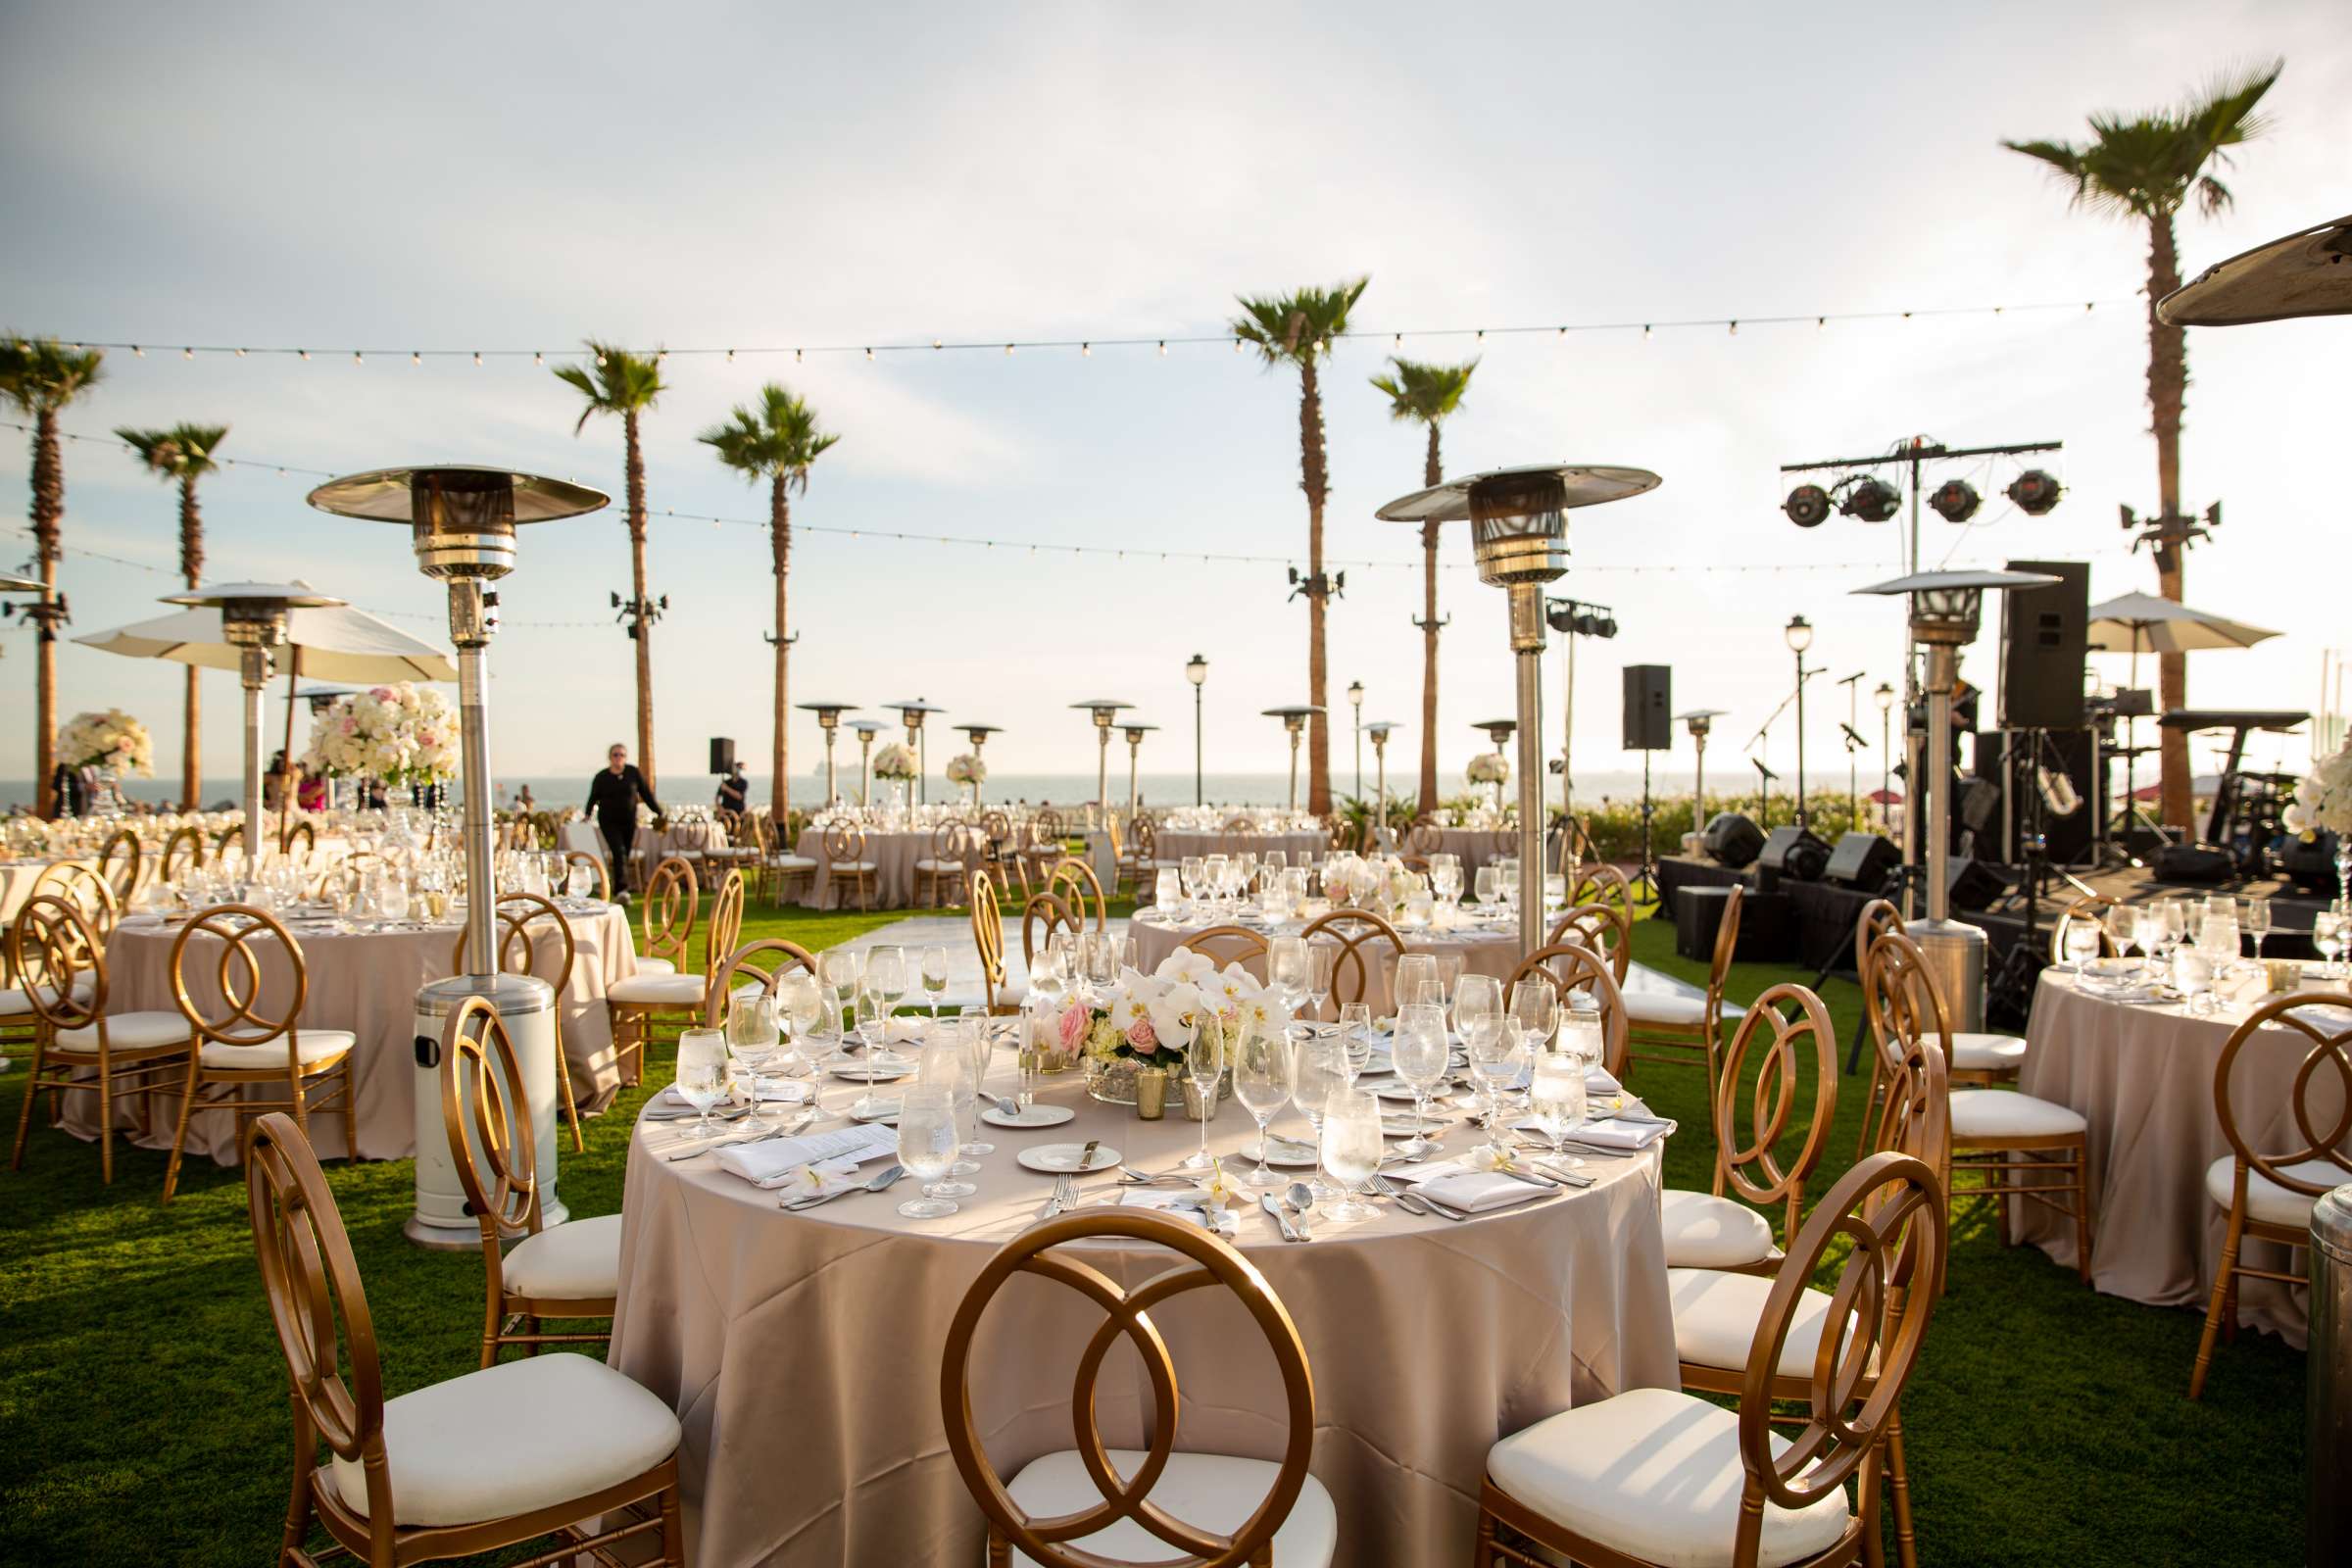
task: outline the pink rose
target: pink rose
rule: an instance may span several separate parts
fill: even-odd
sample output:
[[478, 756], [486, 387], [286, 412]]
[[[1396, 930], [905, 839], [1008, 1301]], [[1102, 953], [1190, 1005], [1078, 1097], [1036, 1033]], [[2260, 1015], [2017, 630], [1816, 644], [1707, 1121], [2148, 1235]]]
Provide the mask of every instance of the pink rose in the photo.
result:
[[1149, 1017], [1139, 1017], [1127, 1030], [1125, 1037], [1131, 1048], [1139, 1054], [1152, 1054], [1156, 1050], [1157, 1044], [1156, 1034]]
[[1062, 1013], [1058, 1022], [1058, 1032], [1062, 1046], [1067, 1050], [1074, 1052], [1078, 1049], [1085, 1036], [1089, 1021], [1088, 1014], [1083, 1007], [1073, 1006]]

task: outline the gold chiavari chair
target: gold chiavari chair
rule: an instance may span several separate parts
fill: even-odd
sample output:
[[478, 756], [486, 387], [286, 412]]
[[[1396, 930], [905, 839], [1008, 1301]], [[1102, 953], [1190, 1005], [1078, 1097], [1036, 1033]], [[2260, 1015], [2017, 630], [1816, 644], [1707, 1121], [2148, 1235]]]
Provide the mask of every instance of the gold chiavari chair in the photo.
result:
[[2107, 895], [2094, 895], [2074, 900], [2052, 926], [2049, 939], [2049, 961], [2052, 965], [2070, 961], [2066, 952], [2066, 937], [2071, 927], [2078, 922], [2088, 921], [2098, 929], [2098, 956], [2116, 956], [2119, 950], [2105, 923], [2105, 912], [2122, 906], [2121, 901]]
[[103, 1182], [112, 1185], [112, 1141], [117, 1103], [136, 1103], [144, 1125], [154, 1098], [174, 1088], [185, 1078], [192, 1032], [177, 1012], [141, 1011], [107, 1014], [109, 991], [104, 940], [82, 906], [56, 892], [31, 894], [8, 931], [10, 956], [34, 1022], [30, 1070], [21, 1108], [10, 1169], [22, 1169], [34, 1102], [46, 1091], [56, 1108], [70, 1092], [96, 1096]]
[[1224, 925], [1187, 933], [1181, 945], [1219, 970], [1238, 963], [1263, 983], [1271, 945], [1263, 935], [1241, 926]]
[[[1661, 992], [1627, 992], [1626, 1004], [1633, 1030], [1632, 1046], [1634, 1058], [1703, 1067], [1708, 1076], [1710, 1097], [1714, 1094], [1725, 1005], [1725, 991], [1736, 955], [1745, 890], [1735, 884], [1725, 901], [1716, 933], [1706, 989], [1702, 997]], [[1630, 957], [1630, 940], [1619, 949]]]
[[[2232, 1030], [2216, 1064], [2214, 1109], [2232, 1152], [2213, 1162], [2204, 1173], [2208, 1199], [2229, 1212], [2224, 1247], [2192, 1370], [2189, 1398], [2200, 1398], [2220, 1334], [2235, 1338], [2237, 1283], [2244, 1276], [2295, 1285], [2307, 1283], [2302, 1275], [2241, 1262], [2243, 1244], [2249, 1240], [2285, 1248], [2309, 1250], [2313, 1207], [2318, 1197], [2352, 1179], [2352, 1158], [2344, 1150], [2352, 1131], [2352, 1027], [2329, 1027], [2336, 1019], [2310, 1011], [2341, 997], [2306, 994], [2277, 999], [2257, 1008]], [[2262, 1125], [2281, 1129], [2262, 1141], [2277, 1152], [2259, 1152], [2239, 1121], [2239, 1094], [2231, 1088], [2232, 1068], [2259, 1037], [2261, 1052], [2301, 1052], [2302, 1060], [2291, 1086], [2291, 1135], [2285, 1134], [2273, 1106], [2250, 1107]]]
[[747, 889], [741, 871], [729, 870], [718, 888], [706, 933], [705, 959], [700, 971], [688, 971], [682, 962], [675, 972], [635, 974], [607, 988], [607, 1004], [615, 1051], [624, 1083], [634, 1084], [641, 1075], [644, 1055], [661, 1020], [686, 1025], [700, 1010], [714, 973], [738, 943]]
[[1879, 898], [1867, 902], [1857, 915], [1853, 951], [1855, 967], [1863, 1001], [1863, 1025], [1872, 1041], [1871, 1070], [1856, 1146], [1856, 1158], [1868, 1150], [1874, 1127], [1874, 1119], [1885, 1086], [1884, 1064], [1888, 1047], [1886, 1030], [1877, 1010], [1874, 989], [1866, 981], [1868, 956], [1878, 938], [1889, 931], [1903, 933], [1906, 926], [1894, 903]]
[[246, 853], [246, 839], [244, 823], [238, 823], [227, 828], [215, 837], [212, 854], [216, 859], [225, 858], [233, 847], [240, 856]]
[[1431, 819], [1426, 816], [1415, 820], [1405, 835], [1405, 848], [1409, 855], [1421, 858], [1425, 863], [1428, 858], [1441, 852], [1444, 847], [1443, 830]]
[[282, 854], [294, 855], [298, 843], [305, 857], [316, 850], [316, 829], [309, 820], [297, 819], [288, 824], [280, 834], [279, 847]]
[[[736, 998], [774, 997], [780, 981], [797, 967], [814, 978], [817, 970], [815, 956], [799, 945], [784, 939], [769, 938], [746, 944], [733, 951], [714, 974], [704, 998], [702, 1026], [720, 1029], [725, 1021], [727, 1003]], [[766, 956], [775, 959], [771, 967], [763, 967], [760, 960]]]
[[493, 1002], [473, 996], [462, 1002], [444, 1025], [439, 1082], [443, 1126], [468, 1207], [479, 1223], [487, 1300], [479, 1365], [494, 1366], [504, 1347], [520, 1344], [533, 1356], [546, 1344], [608, 1344], [611, 1331], [548, 1333], [542, 1320], [612, 1319], [619, 1277], [620, 1214], [575, 1219], [548, 1228], [536, 1183], [535, 1138], [528, 1105], [514, 1087], [522, 1083], [520, 1068]]
[[[1366, 909], [1342, 908], [1333, 910], [1305, 925], [1300, 934], [1307, 943], [1328, 942], [1334, 945], [1330, 1001], [1337, 1007], [1366, 1002], [1375, 976], [1389, 975], [1406, 951], [1403, 938], [1389, 921]], [[1375, 943], [1387, 946], [1385, 955], [1374, 948]]]
[[1130, 821], [1118, 861], [1120, 876], [1133, 883], [1139, 899], [1153, 882], [1160, 863], [1157, 857], [1156, 830], [1149, 813], [1138, 811]]
[[1567, 902], [1571, 908], [1594, 903], [1613, 906], [1620, 912], [1626, 930], [1630, 932], [1637, 913], [1633, 888], [1626, 875], [1615, 866], [1604, 861], [1591, 860], [1584, 863], [1579, 873], [1569, 882]]
[[[1329, 813], [1322, 820], [1329, 850], [1342, 852], [1355, 850], [1359, 843], [1354, 824], [1345, 816], [1337, 813]], [[1246, 816], [1228, 822], [1225, 830], [1229, 832], [1250, 832], [1255, 825]]]
[[563, 1561], [578, 1550], [615, 1561], [600, 1548], [658, 1541], [661, 1565], [684, 1566], [676, 1455], [682, 1437], [677, 1419], [664, 1401], [600, 1361], [578, 1353], [535, 1356], [477, 1370], [386, 1400], [377, 1341], [358, 1265], [330, 1190], [307, 1138], [290, 1117], [272, 1111], [252, 1123], [243, 1145], [251, 1234], [272, 1323], [288, 1375], [293, 1426], [293, 1477], [278, 1562], [304, 1568], [338, 1553], [308, 1547], [314, 1528], [321, 1528], [339, 1550], [378, 1568], [471, 1555], [557, 1536], [564, 1548], [523, 1559], [518, 1568]]
[[573, 868], [582, 865], [589, 867], [592, 873], [596, 896], [601, 902], [612, 902], [612, 890], [609, 867], [605, 858], [577, 850], [564, 851], [564, 861], [566, 883]]
[[113, 890], [119, 907], [128, 908], [142, 884], [146, 863], [145, 852], [138, 837], [130, 828], [118, 829], [107, 841], [98, 859], [98, 872]]
[[[1714, 1269], [1770, 1276], [1784, 1256], [1778, 1244], [1793, 1236], [1801, 1214], [1805, 1185], [1824, 1152], [1836, 1102], [1836, 1030], [1825, 1006], [1813, 992], [1798, 985], [1772, 987], [1751, 1004], [1733, 1037], [1713, 1085], [1714, 1171], [1709, 1193], [1667, 1188], [1662, 1195], [1661, 1218], [1668, 1267]], [[1803, 1142], [1785, 1165], [1776, 1150], [1797, 1106], [1801, 1048], [1810, 1045], [1813, 1095]], [[1751, 1108], [1743, 1133], [1740, 1105], [1751, 1063], [1754, 1069]], [[1759, 1209], [1777, 1204], [1783, 1209], [1778, 1232]], [[1759, 1055], [1750, 1054], [1767, 1031]]]
[[[2023, 1037], [1987, 1031], [1949, 1031], [1945, 1042], [1949, 1079], [1954, 1085], [1985, 1087], [2014, 1082], [2019, 1078], [2028, 1047]], [[1857, 972], [1863, 979], [1864, 1020], [1878, 1049], [1873, 1053], [1873, 1076], [1860, 1138], [1868, 1139], [1870, 1126], [1869, 1112], [1875, 1102], [1885, 1066], [1900, 1050], [1886, 1043], [1865, 967], [1870, 945], [1888, 930], [1901, 934], [1904, 926], [1892, 906], [1883, 899], [1866, 905], [1857, 919]]]
[[[2079, 1279], [2088, 1285], [2094, 1238], [2085, 1118], [2069, 1106], [2013, 1091], [1980, 1088], [1954, 1090], [1949, 1097], [1953, 1162], [1952, 1202], [1987, 1199], [1994, 1203], [2000, 1244], [2011, 1245], [2009, 1197], [2038, 1202], [2075, 1222]], [[1911, 1039], [1932, 1038], [1950, 1062], [1954, 1042], [1945, 1002], [1920, 949], [1905, 935], [1889, 932], [1879, 937], [1865, 960], [1864, 990], [1876, 992], [1875, 1009], [1892, 1044], [1882, 1048], [1883, 1065], [1907, 1053]], [[1958, 1178], [1972, 1172], [1978, 1181], [1963, 1188]], [[1961, 1081], [1957, 1070], [1946, 1068], [1953, 1082]]]
[[[1642, 1389], [1574, 1407], [1501, 1441], [1489, 1452], [1472, 1557], [1477, 1568], [1502, 1563], [1548, 1567], [1517, 1539], [1594, 1568], [1719, 1563], [1738, 1568], [1774, 1564], [1836, 1568], [1878, 1559], [1887, 1434], [1938, 1302], [1947, 1248], [1944, 1191], [1928, 1162], [1890, 1151], [1870, 1155], [1839, 1178], [1807, 1220], [1770, 1286], [1744, 1275], [1765, 1294], [1742, 1357], [1736, 1413], [1685, 1392]], [[1804, 1405], [1798, 1435], [1785, 1443], [1774, 1431], [1774, 1400], [1782, 1396]], [[1812, 1290], [1810, 1282], [1834, 1251], [1841, 1252], [1835, 1291]], [[1876, 1305], [1899, 1295], [1901, 1308], [1881, 1314]], [[1829, 1321], [1844, 1325], [1824, 1344], [1820, 1327]]]
[[[550, 899], [520, 891], [501, 895], [493, 910], [502, 928], [496, 940], [499, 968], [508, 973], [534, 976], [549, 983], [557, 1002], [552, 1013], [556, 1062], [564, 1113], [569, 1122], [576, 1152], [584, 1152], [584, 1132], [577, 1106], [563, 1037], [564, 1003], [576, 957], [576, 941], [567, 917]], [[466, 930], [461, 929], [452, 956], [452, 973], [468, 973]], [[542, 967], [537, 940], [537, 928], [550, 932], [549, 961]]]
[[1594, 903], [1569, 908], [1556, 920], [1545, 937], [1546, 946], [1573, 941], [1592, 948], [1610, 963], [1613, 976], [1622, 986], [1631, 970], [1631, 932], [1622, 912], [1614, 904]]
[[759, 890], [763, 901], [780, 905], [788, 898], [794, 878], [807, 878], [812, 884], [820, 862], [814, 858], [799, 854], [789, 831], [789, 824], [781, 824], [763, 814], [754, 817], [759, 839]]
[[158, 861], [158, 875], [167, 882], [176, 882], [190, 871], [200, 868], [205, 859], [204, 841], [201, 831], [193, 825], [182, 825], [168, 836]]
[[1082, 922], [1090, 919], [1095, 930], [1099, 932], [1106, 928], [1106, 904], [1102, 886], [1091, 864], [1077, 857], [1066, 856], [1054, 864], [1047, 880], [1046, 891], [1059, 898]]
[[823, 837], [824, 874], [829, 888], [828, 896], [833, 906], [845, 907], [848, 900], [839, 892], [839, 885], [845, 877], [856, 887], [861, 910], [870, 910], [878, 863], [866, 858], [866, 840], [862, 830], [853, 825], [837, 822], [827, 827]]
[[1025, 966], [1034, 971], [1038, 953], [1046, 949], [1056, 934], [1068, 934], [1074, 939], [1085, 932], [1084, 918], [1055, 894], [1040, 892], [1029, 896], [1024, 905], [1021, 926]]
[[1604, 1047], [1603, 1069], [1622, 1083], [1628, 1071], [1629, 1024], [1621, 993], [1605, 959], [1581, 944], [1567, 943], [1544, 947], [1523, 958], [1508, 978], [1503, 989], [1503, 1005], [1507, 1012], [1519, 981], [1538, 972], [1552, 982], [1563, 1000], [1571, 991], [1590, 990], [1600, 1013]]
[[977, 869], [969, 873], [967, 900], [974, 946], [981, 967], [986, 1007], [992, 1016], [1018, 1013], [1025, 990], [1010, 984], [1005, 970], [1003, 920], [997, 880], [987, 869]]
[[[1312, 1375], [1296, 1326], [1260, 1272], [1228, 1243], [1189, 1223], [1139, 1209], [1105, 1205], [1034, 1224], [997, 1252], [965, 1294], [948, 1331], [940, 1387], [949, 1449], [966, 1488], [988, 1522], [988, 1568], [1008, 1568], [1014, 1559], [1058, 1568], [1105, 1568], [1149, 1558], [1160, 1568], [1226, 1568], [1231, 1565], [1323, 1568], [1338, 1549], [1337, 1508], [1310, 1470], [1315, 1422]], [[969, 1385], [979, 1325], [996, 1294], [1017, 1275], [1066, 1285], [1108, 1316], [1081, 1358], [1071, 1400], [1080, 1447], [1044, 1454], [1006, 1480], [995, 1467], [976, 1429]], [[1152, 1316], [1173, 1298], [1199, 1289], [1230, 1294], [1266, 1341], [1283, 1392], [1287, 1422], [1279, 1462], [1176, 1450], [1180, 1395], [1174, 1366]], [[1133, 1345], [1153, 1390], [1149, 1452], [1103, 1446], [1094, 1403], [1105, 1350], [1122, 1335]], [[1086, 1243], [1106, 1239], [1179, 1253], [1177, 1263], [1132, 1291], [1090, 1263]]]
[[672, 857], [660, 862], [646, 884], [640, 906], [641, 937], [637, 958], [638, 974], [680, 973], [686, 965], [689, 946], [700, 915], [698, 877], [689, 861]]
[[[250, 906], [225, 905], [208, 908], [184, 925], [170, 951], [170, 969], [173, 998], [194, 1038], [162, 1195], [168, 1202], [175, 1192], [189, 1119], [196, 1109], [226, 1108], [240, 1121], [272, 1110], [288, 1110], [307, 1139], [310, 1113], [340, 1106], [348, 1160], [357, 1156], [355, 1037], [350, 1031], [305, 1027], [298, 1020], [308, 997], [307, 967], [300, 944], [267, 912]], [[220, 1001], [200, 1004], [191, 984], [194, 947], [202, 954]]]
[[27, 897], [51, 894], [68, 900], [87, 918], [102, 945], [111, 938], [119, 919], [120, 906], [114, 887], [104, 875], [77, 860], [61, 860], [48, 865], [36, 876]]
[[1066, 832], [1061, 815], [1051, 808], [1042, 808], [1028, 824], [1026, 841], [1014, 858], [1025, 895], [1046, 883], [1052, 869], [1064, 856]]
[[969, 830], [962, 822], [951, 820], [940, 824], [933, 829], [927, 855], [915, 862], [914, 870], [922, 881], [921, 896], [927, 906], [943, 907], [948, 905], [942, 889], [962, 890], [970, 868]]

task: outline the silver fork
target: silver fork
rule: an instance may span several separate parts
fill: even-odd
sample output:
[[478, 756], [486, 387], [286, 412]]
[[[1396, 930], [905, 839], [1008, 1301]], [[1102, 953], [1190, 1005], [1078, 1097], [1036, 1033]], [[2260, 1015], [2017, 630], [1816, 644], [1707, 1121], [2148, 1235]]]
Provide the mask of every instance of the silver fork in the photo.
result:
[[1074, 1197], [1074, 1180], [1068, 1173], [1056, 1176], [1048, 1200], [1037, 1211], [1035, 1217], [1040, 1220], [1055, 1217], [1066, 1209]]

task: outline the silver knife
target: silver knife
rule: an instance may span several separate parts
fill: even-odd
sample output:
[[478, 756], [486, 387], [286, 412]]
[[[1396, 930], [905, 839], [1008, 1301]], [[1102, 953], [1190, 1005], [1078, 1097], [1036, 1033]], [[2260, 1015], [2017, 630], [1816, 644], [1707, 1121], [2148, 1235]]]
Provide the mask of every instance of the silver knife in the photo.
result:
[[1297, 1242], [1301, 1239], [1285, 1211], [1272, 1195], [1262, 1195], [1260, 1200], [1262, 1210], [1276, 1219], [1281, 1234], [1286, 1241]]

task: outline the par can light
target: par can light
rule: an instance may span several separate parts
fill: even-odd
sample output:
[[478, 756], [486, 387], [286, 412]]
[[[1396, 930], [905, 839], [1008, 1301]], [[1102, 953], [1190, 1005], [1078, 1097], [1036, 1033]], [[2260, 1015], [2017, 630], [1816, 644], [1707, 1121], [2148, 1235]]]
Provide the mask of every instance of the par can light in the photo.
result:
[[1948, 521], [1955, 523], [1965, 522], [1981, 509], [1982, 498], [1975, 488], [1962, 479], [1945, 480], [1932, 492], [1928, 499], [1929, 506]]
[[1792, 522], [1803, 528], [1813, 528], [1826, 520], [1831, 513], [1831, 499], [1827, 491], [1819, 485], [1806, 483], [1792, 489], [1784, 505], [1784, 511]]
[[2055, 476], [2040, 468], [2031, 468], [2021, 473], [2006, 490], [2009, 500], [2022, 512], [2030, 515], [2043, 515], [2056, 506], [2064, 490]]
[[1901, 496], [1892, 486], [1875, 477], [1864, 477], [1853, 483], [1839, 509], [1845, 514], [1867, 523], [1885, 522], [1894, 517], [1899, 510]]

